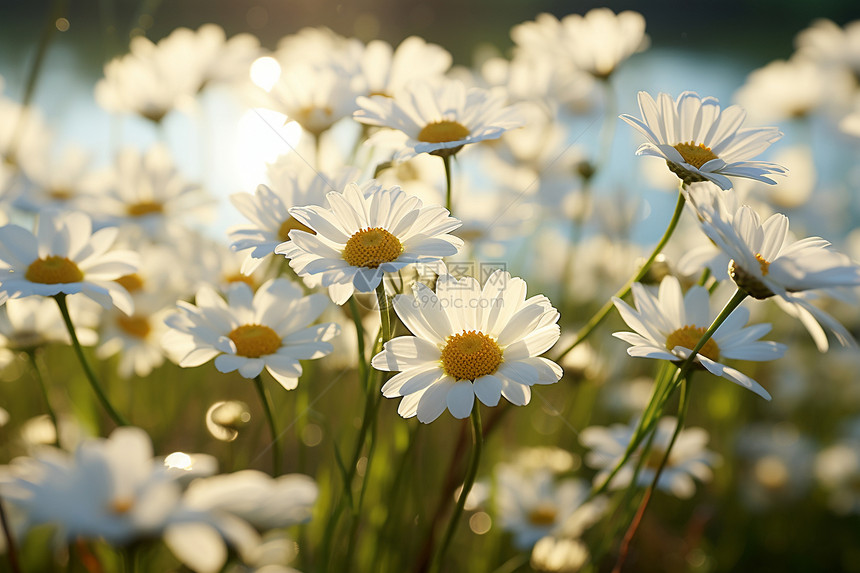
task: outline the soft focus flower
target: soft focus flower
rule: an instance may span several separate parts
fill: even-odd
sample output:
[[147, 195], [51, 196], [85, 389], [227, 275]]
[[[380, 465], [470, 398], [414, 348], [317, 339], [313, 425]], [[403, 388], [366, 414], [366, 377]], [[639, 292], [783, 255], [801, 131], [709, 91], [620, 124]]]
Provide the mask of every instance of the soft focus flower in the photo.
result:
[[121, 314], [115, 311], [108, 311], [103, 318], [101, 341], [96, 353], [98, 358], [104, 359], [119, 353], [118, 373], [124, 378], [128, 378], [133, 374], [142, 377], [148, 376], [152, 371], [164, 362], [164, 351], [160, 342], [167, 329], [164, 320], [174, 307], [175, 299], [168, 293], [133, 293], [134, 311], [131, 315]]
[[558, 313], [545, 296], [537, 295], [526, 299], [526, 282], [503, 271], [496, 271], [487, 280], [482, 290], [477, 280], [468, 277], [458, 280], [449, 275], [439, 276], [435, 292], [419, 282], [413, 286], [413, 296], [399, 295], [394, 298], [394, 308], [401, 320], [414, 336], [397, 337], [386, 343], [383, 350], [372, 359], [373, 367], [386, 371], [400, 371], [382, 387], [383, 395], [390, 398], [403, 397], [397, 412], [405, 418], [416, 416], [423, 423], [433, 422], [447, 408], [456, 419], [469, 416], [476, 397], [487, 406], [496, 406], [502, 396], [515, 405], [525, 405], [530, 401], [532, 384], [554, 384], [562, 377], [562, 370], [556, 363], [538, 356], [550, 349], [559, 338]]
[[289, 210], [291, 216], [313, 232], [296, 229], [289, 231], [289, 241], [279, 245], [274, 251], [290, 259], [290, 266], [301, 276], [318, 275], [322, 285], [328, 288], [332, 300], [340, 306], [355, 292], [370, 292], [378, 286], [385, 272], [396, 272], [409, 264], [431, 262], [457, 253], [464, 242], [450, 233], [462, 224], [441, 206], [424, 206], [419, 199], [409, 196], [398, 187], [383, 188], [372, 179], [363, 189], [355, 184], [348, 184], [342, 193], [330, 192], [327, 196], [329, 209], [317, 206], [295, 207]]
[[196, 306], [182, 301], [178, 301], [179, 310], [165, 320], [171, 330], [164, 335], [163, 345], [182, 367], [195, 367], [215, 358], [215, 367], [222, 373], [237, 371], [245, 378], [255, 378], [264, 368], [287, 390], [294, 389], [302, 372], [299, 360], [320, 358], [332, 351], [332, 345], [327, 341], [339, 332], [339, 327], [332, 323], [310, 325], [321, 315], [327, 303], [323, 295], [303, 296], [300, 288], [285, 279], [272, 279], [264, 284], [254, 293], [246, 283], [236, 283], [229, 288], [227, 302], [212, 287], [204, 286], [198, 291], [195, 298]]
[[774, 61], [751, 73], [736, 95], [736, 100], [757, 121], [776, 122], [803, 117], [815, 111], [823, 102], [826, 92], [830, 88], [820, 68], [809, 60], [795, 58], [787, 61], [780, 60]]
[[455, 80], [440, 80], [414, 82], [389, 96], [360, 97], [357, 101], [359, 109], [353, 116], [359, 122], [385, 128], [372, 135], [367, 141], [367, 145], [377, 145], [397, 149], [394, 160], [402, 161], [421, 153], [428, 153], [442, 156], [455, 154], [465, 145], [491, 139], [498, 139], [504, 132], [522, 125], [522, 121], [515, 107], [505, 107], [506, 96], [503, 90], [485, 90], [478, 88], [467, 89], [462, 82]]
[[452, 55], [439, 45], [429, 43], [417, 36], [410, 36], [402, 41], [395, 50], [385, 41], [377, 40], [369, 42], [363, 50], [359, 63], [362, 89], [358, 90], [361, 95], [391, 95], [413, 80], [442, 76], [452, 64]]
[[561, 66], [568, 65], [587, 72], [599, 78], [609, 77], [619, 64], [635, 53], [644, 50], [649, 43], [645, 32], [645, 21], [641, 14], [628, 10], [616, 14], [608, 8], [594, 8], [583, 16], [576, 14], [567, 15], [560, 21], [550, 14], [540, 14], [535, 20], [515, 26], [511, 31], [511, 35], [518, 49], [524, 52], [532, 59], [547, 59]]
[[[713, 477], [712, 467], [720, 460], [719, 456], [705, 447], [709, 437], [703, 428], [683, 428], [678, 435], [657, 484], [657, 489], [684, 499], [691, 497], [695, 491], [694, 478], [704, 482], [709, 481]], [[615, 424], [609, 427], [591, 426], [580, 433], [580, 442], [591, 450], [585, 457], [585, 463], [591, 467], [600, 470], [593, 480], [595, 485], [602, 484], [621, 460], [634, 434], [636, 423], [634, 419], [629, 425]], [[672, 417], [664, 417], [658, 423], [648, 456], [644, 462], [637, 478], [636, 485], [640, 487], [650, 486], [678, 422]], [[612, 490], [625, 489], [631, 484], [636, 466], [641, 455], [641, 446], [613, 478], [609, 485]]]
[[79, 202], [82, 195], [86, 192], [85, 187], [90, 171], [90, 155], [80, 147], [68, 146], [58, 159], [45, 150], [41, 153], [29, 153], [20, 157], [20, 165], [31, 184], [27, 186], [27, 192], [19, 194], [15, 204], [25, 210], [39, 211], [47, 209], [62, 210], [76, 210], [80, 208]]
[[212, 201], [199, 185], [188, 182], [177, 170], [165, 145], [157, 144], [144, 153], [128, 147], [118, 154], [115, 167], [93, 176], [88, 183], [90, 193], [81, 199], [81, 205], [93, 214], [93, 218], [107, 224], [119, 226], [130, 233], [140, 229], [146, 236], [168, 242], [164, 236], [170, 236], [177, 222], [206, 208]]
[[[589, 525], [597, 520], [603, 512], [601, 500], [586, 502], [591, 489], [584, 480], [576, 479], [567, 479], [557, 480], [549, 470], [527, 471], [514, 465], [500, 464], [496, 470], [496, 483], [495, 498], [502, 528], [511, 532], [514, 537], [514, 545], [519, 549], [529, 549], [541, 538], [558, 532], [576, 513], [580, 513], [579, 521], [587, 521]], [[580, 517], [587, 514], [589, 518]]]
[[93, 233], [90, 218], [81, 212], [47, 213], [40, 215], [36, 235], [17, 225], [0, 226], [0, 263], [4, 268], [0, 269], [0, 290], [12, 298], [36, 295], [47, 296], [82, 293], [106, 308], [115, 306], [127, 314], [132, 311], [132, 301], [127, 291], [113, 280], [136, 271], [139, 257], [131, 251], [110, 250], [119, 230], [114, 227], [103, 228]]
[[[717, 312], [711, 310], [708, 289], [695, 285], [683, 294], [677, 277], [667, 276], [660, 284], [659, 292], [656, 297], [638, 282], [633, 285], [635, 310], [618, 298], [614, 298], [615, 305], [624, 320], [635, 332], [615, 332], [614, 336], [629, 343], [628, 354], [632, 356], [668, 360], [676, 363], [685, 360], [708, 328]], [[699, 351], [695, 360], [710, 372], [744, 387], [769, 400], [771, 395], [754, 380], [737, 370], [720, 363], [724, 358], [757, 361], [773, 360], [782, 356], [787, 349], [786, 345], [758, 339], [772, 329], [769, 324], [746, 326], [749, 316], [749, 310], [740, 306], [719, 326], [712, 336]]]
[[729, 176], [749, 178], [772, 184], [771, 174], [785, 174], [785, 169], [775, 164], [751, 160], [783, 136], [777, 128], [741, 128], [746, 113], [738, 106], [731, 106], [721, 111], [717, 98], [710, 97], [700, 98], [695, 92], [684, 92], [674, 101], [669, 94], [660, 93], [656, 102], [647, 92], [639, 92], [638, 99], [642, 120], [626, 114], [619, 116], [649, 139], [637, 149], [636, 155], [650, 155], [666, 160], [670, 170], [686, 183], [709, 180], [726, 190], [732, 187]]
[[54, 542], [57, 548], [76, 539], [104, 539], [111, 543], [123, 545], [135, 540], [159, 534], [170, 520], [180, 498], [180, 488], [169, 475], [165, 466], [154, 461], [149, 437], [139, 428], [119, 428], [107, 439], [92, 439], [81, 444], [73, 455], [51, 448], [41, 449], [35, 458], [19, 458], [3, 469], [0, 485], [4, 501], [14, 505], [24, 516], [19, 534], [40, 525], [49, 524], [56, 526]]
[[281, 528], [309, 521], [318, 493], [318, 487], [311, 477], [300, 474], [291, 474], [281, 475], [274, 478], [258, 470], [244, 470], [238, 472], [210, 477], [196, 480], [190, 484], [184, 497], [184, 502], [188, 507], [209, 512], [228, 513], [242, 519], [262, 531], [275, 528]]

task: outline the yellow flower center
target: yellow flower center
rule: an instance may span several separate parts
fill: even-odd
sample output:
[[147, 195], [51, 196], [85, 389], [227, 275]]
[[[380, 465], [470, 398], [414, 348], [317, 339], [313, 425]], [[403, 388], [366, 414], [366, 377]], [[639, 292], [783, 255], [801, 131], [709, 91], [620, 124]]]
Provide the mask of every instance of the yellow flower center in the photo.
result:
[[122, 286], [130, 293], [136, 292], [142, 290], [144, 285], [144, 281], [140, 275], [136, 273], [125, 275], [118, 278], [114, 281]]
[[128, 512], [133, 508], [134, 504], [134, 500], [129, 498], [124, 497], [115, 499], [110, 505], [110, 509], [114, 514], [122, 515]]
[[549, 526], [554, 524], [558, 515], [557, 509], [553, 506], [549, 504], [541, 504], [529, 512], [528, 517], [529, 523], [536, 526]]
[[[691, 325], [687, 325], [671, 333], [666, 339], [666, 347], [670, 351], [679, 346], [692, 350], [699, 341], [707, 329], [704, 327], [696, 327]], [[698, 352], [698, 353], [714, 361], [719, 360], [719, 348], [716, 342], [712, 338], [708, 340]]]
[[83, 273], [78, 267], [76, 263], [63, 256], [50, 255], [44, 258], [38, 259], [31, 263], [26, 272], [25, 277], [29, 282], [44, 284], [63, 284], [81, 282], [84, 277]]
[[441, 360], [444, 372], [458, 380], [474, 380], [488, 374], [494, 373], [502, 361], [503, 352], [495, 341], [487, 335], [472, 329], [447, 338], [445, 347], [441, 350]]
[[673, 146], [681, 155], [685, 162], [699, 169], [707, 162], [719, 157], [713, 153], [711, 149], [703, 144], [695, 144], [692, 140], [688, 143], [680, 143]]
[[756, 260], [759, 262], [761, 271], [763, 276], [767, 276], [769, 272], [769, 268], [770, 262], [765, 259], [760, 253], [756, 253], [755, 256]]
[[386, 230], [380, 227], [359, 230], [349, 238], [342, 253], [344, 260], [351, 265], [357, 267], [378, 268], [382, 263], [391, 262], [397, 259], [403, 251], [402, 245], [398, 238]]
[[261, 356], [275, 353], [281, 346], [281, 338], [268, 326], [256, 324], [247, 324], [238, 327], [231, 331], [228, 336], [234, 343], [236, 347], [236, 355], [252, 358], [257, 358]]
[[117, 317], [117, 322], [120, 328], [126, 333], [137, 338], [144, 339], [147, 337], [151, 330], [148, 318], [144, 316], [137, 315], [127, 316], [121, 315]]
[[257, 285], [255, 281], [252, 276], [243, 274], [240, 271], [235, 273], [229, 274], [224, 276], [224, 282], [232, 284], [241, 282], [246, 284], [252, 288], [252, 290], [256, 290]]
[[280, 226], [278, 234], [278, 238], [283, 242], [290, 241], [289, 232], [292, 230], [299, 230], [313, 234], [317, 234], [314, 230], [301, 223], [291, 216], [290, 216]]
[[143, 201], [138, 203], [129, 205], [127, 208], [128, 215], [134, 217], [140, 217], [151, 214], [163, 212], [163, 206], [161, 203], [154, 201]]
[[469, 129], [457, 122], [445, 120], [432, 123], [425, 126], [419, 133], [417, 139], [422, 142], [433, 143], [441, 143], [461, 140], [467, 137], [470, 133]]
[[50, 198], [59, 201], [65, 201], [70, 199], [73, 197], [73, 193], [70, 189], [62, 187], [58, 187], [50, 190], [48, 194]]

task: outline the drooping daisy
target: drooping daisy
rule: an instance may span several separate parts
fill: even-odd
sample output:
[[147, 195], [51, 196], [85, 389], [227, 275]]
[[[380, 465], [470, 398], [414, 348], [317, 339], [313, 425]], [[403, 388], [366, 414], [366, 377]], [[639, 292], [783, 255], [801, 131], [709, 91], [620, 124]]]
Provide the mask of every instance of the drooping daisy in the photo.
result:
[[860, 267], [845, 255], [830, 249], [830, 243], [818, 236], [794, 241], [789, 233], [789, 220], [785, 215], [777, 213], [762, 222], [758, 214], [745, 204], [732, 213], [728, 210], [719, 195], [712, 193], [692, 193], [690, 198], [700, 216], [704, 232], [730, 258], [729, 273], [736, 284], [754, 298], [763, 299], [776, 295], [806, 312], [831, 329], [842, 344], [853, 344], [853, 338], [837, 321], [810, 303], [800, 292], [835, 287], [848, 287], [860, 285]]
[[785, 174], [785, 169], [776, 164], [751, 160], [783, 136], [777, 128], [741, 128], [746, 113], [738, 106], [734, 105], [722, 110], [717, 99], [712, 97], [701, 98], [694, 92], [684, 92], [674, 101], [669, 94], [660, 93], [656, 102], [647, 92], [639, 92], [638, 99], [642, 120], [626, 114], [619, 117], [641, 132], [649, 140], [637, 149], [636, 155], [649, 155], [665, 159], [669, 169], [687, 184], [698, 181], [711, 180], [725, 190], [732, 187], [729, 177], [743, 177], [774, 184], [771, 174]]
[[[720, 461], [720, 456], [706, 448], [709, 436], [703, 428], [683, 428], [678, 435], [657, 484], [657, 489], [684, 499], [691, 497], [695, 491], [694, 478], [704, 483], [713, 478], [712, 467]], [[591, 450], [584, 458], [587, 465], [600, 470], [594, 479], [594, 485], [601, 485], [623, 457], [636, 429], [636, 419], [628, 425], [617, 424], [607, 427], [591, 426], [580, 433], [580, 442]], [[678, 421], [672, 417], [664, 417], [658, 422], [648, 458], [644, 462], [635, 484], [640, 487], [650, 486], [668, 446]], [[612, 490], [625, 489], [632, 483], [635, 467], [642, 455], [641, 446], [613, 478], [609, 485]]]
[[212, 287], [204, 286], [198, 291], [195, 298], [196, 306], [182, 301], [178, 301], [179, 311], [165, 320], [172, 330], [164, 335], [163, 344], [182, 367], [194, 367], [214, 359], [216, 368], [222, 373], [237, 371], [245, 378], [255, 378], [264, 368], [287, 390], [294, 389], [302, 372], [299, 360], [321, 358], [332, 351], [332, 345], [327, 341], [338, 333], [339, 327], [332, 323], [311, 325], [325, 309], [326, 299], [321, 295], [303, 296], [301, 289], [286, 279], [273, 279], [266, 282], [254, 293], [248, 285], [240, 282], [230, 286], [226, 302]]
[[[635, 309], [616, 297], [612, 298], [624, 321], [636, 332], [617, 332], [612, 335], [632, 345], [628, 350], [629, 356], [651, 358], [680, 362], [686, 359], [717, 314], [711, 310], [708, 289], [698, 286], [691, 287], [684, 295], [677, 278], [668, 275], [660, 284], [659, 292], [656, 297], [638, 282], [633, 285]], [[787, 349], [785, 345], [758, 339], [771, 330], [769, 324], [746, 326], [750, 312], [744, 307], [739, 307], [721, 324], [699, 352], [694, 362], [702, 365], [706, 370], [744, 387], [769, 400], [771, 395], [754, 380], [737, 370], [721, 363], [723, 358], [758, 361], [774, 360], [782, 356]]]
[[554, 384], [562, 377], [562, 370], [556, 363], [539, 356], [551, 348], [559, 338], [558, 313], [545, 296], [537, 295], [526, 299], [526, 282], [503, 271], [496, 271], [487, 280], [482, 290], [477, 280], [468, 277], [459, 280], [447, 274], [438, 278], [435, 292], [421, 283], [414, 284], [412, 296], [398, 294], [394, 299], [394, 308], [401, 320], [414, 335], [397, 337], [386, 343], [383, 350], [373, 358], [372, 365], [381, 371], [400, 371], [382, 387], [383, 395], [390, 398], [403, 397], [397, 412], [405, 418], [416, 416], [423, 423], [433, 422], [447, 408], [455, 418], [465, 418], [471, 413], [475, 397], [488, 406], [496, 406], [502, 396], [515, 405], [525, 405], [530, 401], [532, 384]]
[[462, 81], [446, 80], [413, 82], [389, 96], [358, 97], [357, 102], [360, 109], [354, 113], [354, 118], [361, 123], [386, 128], [377, 132], [368, 139], [367, 144], [397, 149], [394, 157], [396, 161], [402, 161], [421, 153], [443, 156], [453, 155], [467, 144], [498, 138], [506, 131], [522, 126], [522, 121], [515, 107], [505, 107], [506, 95], [504, 90], [486, 90], [478, 88], [467, 88]]
[[398, 187], [384, 188], [372, 179], [362, 188], [355, 184], [348, 184], [342, 193], [331, 192], [326, 196], [331, 209], [316, 206], [296, 207], [289, 210], [290, 215], [316, 234], [294, 229], [289, 234], [290, 241], [281, 244], [274, 251], [290, 259], [291, 267], [301, 276], [318, 276], [336, 304], [344, 304], [354, 292], [371, 292], [378, 286], [385, 272], [396, 272], [409, 264], [432, 262], [457, 253], [464, 241], [448, 233], [459, 227], [461, 223], [440, 206], [424, 206], [420, 200], [405, 193]]
[[134, 273], [138, 265], [137, 253], [111, 249], [118, 232], [116, 227], [107, 227], [93, 233], [90, 217], [83, 213], [77, 212], [57, 213], [43, 213], [39, 218], [36, 235], [19, 226], [10, 224], [0, 228], [0, 263], [4, 268], [0, 268], [0, 291], [12, 298], [36, 295], [47, 296], [82, 293], [106, 308], [115, 306], [127, 314], [132, 311], [132, 301], [127, 291], [113, 280], [124, 275]]
[[311, 229], [298, 221], [288, 212], [292, 206], [323, 205], [327, 193], [333, 190], [345, 188], [348, 183], [356, 180], [360, 171], [355, 168], [344, 168], [334, 174], [304, 170], [300, 173], [309, 173], [309, 176], [297, 176], [295, 171], [290, 172], [269, 186], [260, 184], [253, 195], [246, 193], [231, 194], [230, 201], [243, 216], [249, 220], [252, 224], [232, 227], [227, 231], [232, 243], [231, 248], [236, 251], [249, 251], [241, 269], [243, 273], [250, 274], [270, 255], [274, 253], [275, 247], [290, 240], [289, 232], [296, 229], [314, 234]]

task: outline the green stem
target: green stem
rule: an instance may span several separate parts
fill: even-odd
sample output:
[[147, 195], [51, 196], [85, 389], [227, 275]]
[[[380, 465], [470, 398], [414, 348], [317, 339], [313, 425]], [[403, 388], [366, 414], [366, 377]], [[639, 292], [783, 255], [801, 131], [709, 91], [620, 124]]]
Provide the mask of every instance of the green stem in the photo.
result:
[[356, 300], [353, 295], [349, 300], [350, 313], [356, 330], [358, 355], [359, 355], [359, 363], [358, 365], [360, 379], [367, 392], [367, 359], [365, 355], [365, 342], [363, 325]]
[[272, 409], [270, 397], [263, 383], [261, 375], [257, 375], [254, 379], [256, 389], [262, 403], [270, 430], [272, 441], [271, 447], [272, 451], [273, 473], [276, 477], [281, 474], [281, 458], [278, 444], [279, 440], [279, 435]]
[[[614, 297], [623, 298], [630, 292], [634, 283], [640, 281], [647, 273], [654, 261], [662, 251], [674, 232], [683, 211], [685, 203], [685, 195], [679, 191], [674, 213], [665, 232], [649, 257], [637, 273], [633, 276], [615, 293]], [[577, 333], [574, 342], [557, 356], [555, 360], [559, 361], [575, 347], [586, 339], [599, 324], [603, 321], [614, 306], [611, 297], [586, 324]]]
[[91, 366], [84, 355], [82, 347], [79, 341], [74, 328], [66, 301], [66, 293], [59, 293], [53, 297], [57, 302], [64, 321], [71, 338], [74, 349], [80, 363], [84, 371], [86, 377], [102, 405], [116, 425], [121, 426], [127, 426], [131, 424], [119, 413], [115, 409], [110, 402], [103, 390]]
[[451, 154], [443, 154], [442, 157], [444, 165], [446, 184], [446, 201], [445, 205], [450, 214], [453, 215], [452, 202], [452, 184], [451, 161]]
[[384, 345], [384, 343], [390, 340], [392, 336], [392, 325], [391, 310], [392, 304], [385, 292], [383, 279], [377, 287], [376, 290], [376, 294], [379, 308], [381, 323], [381, 344]]
[[0, 525], [2, 528], [6, 544], [6, 552], [11, 571], [14, 573], [21, 573], [20, 566], [18, 560], [17, 548], [15, 542], [11, 529], [11, 524], [9, 523], [2, 498], [0, 498]]
[[620, 573], [629, 550], [630, 544], [636, 532], [653, 493], [657, 486], [660, 477], [667, 463], [674, 445], [680, 432], [684, 425], [689, 401], [688, 380], [685, 374], [681, 384], [681, 394], [677, 422], [676, 426], [649, 487], [640, 503], [639, 507], [624, 537], [614, 569], [612, 573]]
[[54, 445], [59, 448], [60, 446], [60, 430], [57, 417], [50, 400], [48, 391], [41, 368], [38, 361], [35, 348], [30, 348], [26, 352], [33, 368], [34, 374], [41, 392], [45, 405], [46, 410], [55, 430], [55, 436]]
[[666, 390], [662, 402], [664, 404], [675, 390], [682, 382], [691, 368], [698, 353], [719, 327], [728, 317], [745, 299], [749, 294], [739, 287], [733, 296], [726, 304], [721, 311], [695, 345], [687, 359], [681, 364], [672, 382]]
[[63, 13], [66, 4], [65, 0], [53, 0], [48, 14], [48, 18], [43, 27], [35, 57], [27, 78], [21, 104], [21, 112], [18, 116], [6, 152], [8, 161], [17, 165], [16, 153], [18, 145], [24, 134], [26, 122], [29, 117], [26, 109], [32, 101], [42, 65], [50, 42], [56, 30], [56, 21]]
[[445, 531], [441, 547], [437, 553], [430, 571], [436, 573], [442, 570], [445, 555], [456, 531], [459, 520], [464, 508], [467, 497], [471, 490], [476, 478], [479, 465], [483, 439], [479, 405], [477, 399], [474, 403], [471, 417], [473, 438], [473, 450], [470, 462], [456, 506]]

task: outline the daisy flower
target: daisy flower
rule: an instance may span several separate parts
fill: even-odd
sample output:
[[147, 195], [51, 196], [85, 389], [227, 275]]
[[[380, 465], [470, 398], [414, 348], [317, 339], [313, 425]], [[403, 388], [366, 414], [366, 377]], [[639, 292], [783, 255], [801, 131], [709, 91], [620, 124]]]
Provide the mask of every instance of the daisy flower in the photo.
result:
[[699, 215], [704, 233], [730, 258], [729, 273], [736, 284], [754, 298], [761, 299], [777, 296], [800, 309], [804, 315], [810, 315], [829, 328], [843, 344], [852, 345], [853, 340], [849, 333], [832, 317], [811, 304], [802, 292], [837, 287], [850, 287], [860, 285], [860, 267], [845, 255], [830, 249], [830, 243], [818, 236], [795, 240], [789, 235], [789, 220], [784, 214], [776, 213], [763, 222], [755, 211], [743, 204], [733, 213], [725, 206], [721, 197], [714, 193], [697, 193], [689, 195]]
[[359, 62], [363, 95], [391, 95], [413, 80], [443, 75], [451, 67], [452, 55], [440, 46], [428, 43], [420, 37], [410, 36], [401, 42], [396, 49], [384, 41], [374, 40], [365, 46]]
[[119, 353], [118, 371], [121, 377], [128, 378], [133, 374], [142, 377], [148, 376], [152, 371], [164, 362], [164, 353], [160, 340], [167, 330], [164, 320], [172, 309], [175, 298], [168, 303], [169, 293], [132, 293], [134, 302], [134, 314], [125, 315], [115, 311], [108, 311], [102, 321], [101, 341], [95, 355], [102, 360]]
[[701, 98], [694, 92], [684, 92], [674, 102], [669, 94], [661, 93], [656, 102], [647, 92], [639, 92], [638, 101], [643, 120], [626, 114], [619, 117], [641, 132], [649, 140], [637, 149], [636, 155], [649, 155], [665, 159], [669, 169], [687, 184], [699, 181], [711, 180], [723, 189], [731, 188], [730, 176], [748, 178], [772, 184], [776, 183], [769, 177], [774, 174], [785, 174], [785, 169], [776, 164], [751, 160], [784, 135], [776, 128], [741, 128], [746, 113], [738, 106], [734, 105], [722, 110], [717, 99], [712, 97]]
[[633, 11], [624, 11], [617, 14], [607, 8], [595, 8], [583, 15], [572, 14], [565, 17], [560, 21], [550, 14], [540, 14], [535, 21], [526, 22], [511, 29], [511, 36], [519, 49], [534, 59], [550, 59], [554, 62], [566, 64], [587, 72], [598, 78], [608, 78], [619, 65], [633, 54], [644, 50], [648, 44], [648, 38], [645, 34], [645, 21], [642, 15]]
[[558, 533], [571, 518], [581, 522], [579, 533], [601, 516], [603, 507], [602, 498], [585, 503], [591, 489], [584, 480], [576, 479], [557, 480], [549, 470], [526, 471], [514, 465], [502, 464], [496, 470], [496, 483], [495, 498], [501, 527], [513, 534], [515, 546], [519, 549], [530, 549], [540, 538]]
[[53, 448], [43, 449], [36, 458], [20, 459], [5, 471], [1, 483], [4, 500], [17, 507], [26, 516], [20, 528], [25, 531], [42, 524], [56, 524], [55, 543], [59, 547], [78, 538], [102, 538], [111, 543], [120, 544], [158, 532], [168, 519], [181, 495], [178, 485], [167, 475], [165, 466], [154, 463], [149, 437], [139, 428], [126, 427], [115, 430], [108, 439], [91, 439], [81, 444], [74, 455]]
[[403, 323], [414, 336], [402, 336], [385, 343], [383, 350], [372, 359], [372, 366], [382, 371], [400, 371], [381, 388], [387, 398], [403, 397], [397, 412], [405, 418], [416, 416], [423, 423], [433, 422], [447, 408], [456, 419], [470, 416], [475, 397], [488, 406], [496, 406], [502, 396], [515, 405], [525, 405], [530, 401], [532, 384], [554, 384], [562, 377], [562, 370], [556, 363], [538, 356], [551, 348], [559, 339], [558, 312], [544, 295], [537, 295], [526, 299], [526, 282], [503, 271], [496, 271], [487, 280], [482, 290], [477, 280], [468, 277], [459, 280], [447, 274], [438, 277], [435, 293], [421, 282], [413, 285], [413, 296], [396, 295], [393, 307]]
[[[612, 298], [622, 318], [636, 332], [615, 332], [614, 336], [629, 343], [628, 354], [634, 357], [652, 358], [677, 362], [685, 360], [718, 313], [711, 310], [708, 289], [695, 285], [683, 294], [677, 277], [667, 276], [661, 283], [656, 297], [638, 282], [633, 285], [635, 309], [616, 297]], [[706, 370], [744, 387], [769, 400], [770, 394], [754, 380], [739, 371], [720, 363], [723, 358], [758, 361], [774, 360], [781, 357], [787, 349], [785, 345], [758, 339], [771, 330], [769, 324], [746, 326], [749, 316], [749, 310], [740, 306], [721, 324], [699, 352], [694, 362], [702, 365]]]
[[112, 225], [121, 225], [127, 229], [139, 229], [150, 237], [161, 237], [172, 230], [176, 221], [196, 211], [204, 210], [211, 204], [211, 200], [199, 185], [188, 182], [177, 170], [167, 148], [157, 143], [144, 154], [133, 148], [123, 149], [117, 157], [115, 167], [97, 174], [88, 182], [89, 194], [80, 200], [94, 218]]
[[0, 269], [0, 291], [12, 298], [31, 296], [54, 296], [61, 293], [70, 294], [82, 293], [106, 308], [115, 306], [128, 315], [134, 307], [129, 293], [113, 279], [136, 271], [138, 264], [138, 254], [128, 251], [110, 250], [117, 236], [118, 229], [114, 227], [103, 228], [93, 233], [91, 220], [86, 214], [78, 212], [51, 212], [40, 215], [36, 235], [17, 225], [0, 226]]
[[778, 60], [771, 62], [765, 66], [752, 72], [745, 83], [736, 94], [736, 101], [748, 111], [751, 116], [761, 121], [783, 121], [787, 119], [803, 118], [820, 107], [831, 87], [820, 67], [806, 59], [794, 58], [788, 61]]
[[245, 378], [255, 378], [264, 368], [287, 390], [294, 389], [302, 372], [299, 360], [321, 358], [332, 351], [332, 345], [327, 341], [339, 332], [339, 327], [332, 323], [311, 325], [325, 309], [326, 299], [321, 295], [303, 296], [300, 288], [285, 279], [271, 279], [262, 285], [255, 294], [246, 283], [235, 283], [229, 288], [227, 302], [210, 286], [203, 286], [195, 295], [196, 306], [183, 301], [178, 301], [179, 311], [164, 320], [172, 330], [163, 336], [163, 345], [176, 359], [181, 367], [195, 367], [215, 358], [215, 368], [224, 373], [236, 371]]
[[310, 177], [298, 177], [295, 171], [286, 172], [270, 187], [263, 184], [259, 185], [253, 195], [249, 193], [237, 193], [230, 196], [230, 201], [243, 216], [250, 221], [250, 225], [233, 226], [227, 231], [231, 241], [231, 247], [235, 252], [248, 251], [241, 268], [242, 273], [251, 274], [269, 255], [273, 254], [277, 246], [290, 240], [289, 232], [295, 229], [315, 234], [313, 230], [296, 220], [289, 212], [290, 207], [323, 204], [327, 193], [334, 189], [342, 189], [360, 174], [358, 168], [344, 168], [331, 176], [323, 172], [318, 173], [306, 170], [301, 173], [311, 173]]
[[[713, 478], [712, 467], [720, 461], [720, 456], [705, 447], [709, 438], [708, 434], [703, 428], [684, 428], [679, 432], [657, 484], [657, 489], [684, 499], [691, 497], [695, 492], [694, 478], [704, 483]], [[624, 456], [627, 447], [635, 432], [637, 420], [633, 420], [629, 425], [615, 424], [609, 427], [592, 426], [580, 432], [580, 442], [591, 450], [584, 458], [585, 464], [599, 470], [593, 481], [595, 485], [602, 484]], [[651, 484], [668, 447], [677, 424], [677, 418], [664, 416], [658, 423], [649, 453], [637, 478], [636, 485], [645, 488]], [[626, 489], [631, 483], [641, 454], [641, 446], [613, 478], [609, 485], [612, 490]]]
[[455, 154], [465, 145], [498, 138], [505, 132], [521, 126], [523, 122], [514, 106], [505, 107], [506, 95], [504, 90], [485, 90], [478, 88], [467, 89], [464, 83], [456, 80], [441, 79], [436, 81], [416, 81], [388, 96], [358, 97], [357, 102], [360, 109], [354, 113], [354, 118], [361, 123], [386, 128], [369, 137], [367, 144], [398, 149], [394, 157], [396, 161], [403, 161], [421, 153], [428, 153], [445, 157]]
[[418, 198], [409, 196], [398, 187], [384, 188], [372, 179], [362, 188], [353, 183], [346, 186], [342, 193], [331, 192], [326, 196], [331, 209], [316, 206], [296, 207], [289, 210], [290, 215], [315, 233], [298, 230], [289, 231], [290, 241], [280, 244], [274, 251], [290, 259], [290, 266], [301, 276], [319, 276], [322, 285], [328, 288], [332, 300], [339, 305], [345, 303], [354, 292], [371, 292], [379, 285], [384, 273], [398, 271], [409, 264], [433, 262], [457, 253], [464, 241], [448, 233], [462, 225], [459, 220], [449, 216], [449, 211], [439, 206], [425, 206]]

